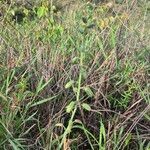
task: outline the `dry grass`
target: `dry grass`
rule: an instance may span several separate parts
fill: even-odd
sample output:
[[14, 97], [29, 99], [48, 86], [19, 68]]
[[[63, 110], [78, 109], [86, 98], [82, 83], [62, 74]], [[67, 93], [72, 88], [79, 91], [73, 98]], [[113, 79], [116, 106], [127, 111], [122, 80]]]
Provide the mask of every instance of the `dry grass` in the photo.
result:
[[[150, 126], [149, 75], [149, 65], [150, 61], [149, 48], [148, 17], [149, 19], [149, 2], [145, 0], [142, 2], [134, 0], [133, 2], [125, 0], [122, 4], [112, 3], [111, 8], [109, 3], [100, 3], [96, 5], [90, 2], [78, 1], [66, 1], [53, 3], [43, 2], [36, 5], [32, 8], [26, 7], [26, 4], [7, 3], [3, 1], [0, 2], [1, 15], [0, 20], [0, 82], [1, 86], [0, 91], [0, 149], [44, 149], [48, 150], [52, 149], [86, 149], [117, 150], [124, 149], [149, 150], [150, 146]], [[40, 16], [37, 12], [44, 8], [40, 6], [44, 6], [46, 13]], [[16, 17], [20, 17], [15, 12], [19, 10], [24, 18], [20, 20]]]

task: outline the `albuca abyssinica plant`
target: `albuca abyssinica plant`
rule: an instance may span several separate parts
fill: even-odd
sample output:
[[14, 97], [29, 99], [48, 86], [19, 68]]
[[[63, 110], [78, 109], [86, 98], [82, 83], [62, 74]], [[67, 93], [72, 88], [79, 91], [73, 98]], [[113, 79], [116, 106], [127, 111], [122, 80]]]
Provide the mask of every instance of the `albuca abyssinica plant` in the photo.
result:
[[139, 1], [111, 1], [107, 2], [103, 1], [78, 0], [74, 1], [65, 0], [61, 1], [59, 0], [17, 1], [2, 0], [0, 3], [0, 149], [9, 150], [44, 149], [48, 150], [61, 149], [68, 150], [66, 149], [119, 150], [150, 150], [149, 135], [150, 108], [149, 89], [149, 25], [149, 3], [147, 0]]

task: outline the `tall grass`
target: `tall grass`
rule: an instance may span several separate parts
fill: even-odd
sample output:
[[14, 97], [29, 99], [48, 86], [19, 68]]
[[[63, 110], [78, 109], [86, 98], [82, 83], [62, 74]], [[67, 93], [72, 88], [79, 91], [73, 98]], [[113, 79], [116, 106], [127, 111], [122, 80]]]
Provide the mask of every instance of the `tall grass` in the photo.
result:
[[150, 122], [149, 75], [149, 35], [148, 24], [150, 3], [146, 0], [142, 1], [120, 1], [105, 3], [95, 3], [92, 1], [48, 1], [28, 2], [20, 3], [16, 1], [12, 2], [2, 0], [0, 3], [0, 90], [0, 149], [11, 149], [15, 150], [34, 149], [43, 149], [47, 150], [60, 149], [85, 149], [114, 150], [124, 149], [150, 150], [149, 138]]

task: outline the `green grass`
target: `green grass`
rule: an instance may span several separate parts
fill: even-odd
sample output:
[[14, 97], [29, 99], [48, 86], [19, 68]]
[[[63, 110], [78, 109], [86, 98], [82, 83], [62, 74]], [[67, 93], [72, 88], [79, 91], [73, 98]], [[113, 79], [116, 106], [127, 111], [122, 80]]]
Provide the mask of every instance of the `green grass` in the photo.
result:
[[149, 126], [150, 118], [149, 77], [150, 70], [149, 39], [149, 14], [150, 4], [147, 0], [139, 1], [116, 1], [116, 3], [109, 2], [95, 4], [92, 2], [83, 1], [79, 0], [75, 1], [46, 1], [29, 2], [21, 3], [2, 0], [0, 2], [0, 149], [9, 150], [43, 149], [48, 150], [61, 149], [65, 150], [69, 149], [116, 150], [150, 150], [150, 144]]

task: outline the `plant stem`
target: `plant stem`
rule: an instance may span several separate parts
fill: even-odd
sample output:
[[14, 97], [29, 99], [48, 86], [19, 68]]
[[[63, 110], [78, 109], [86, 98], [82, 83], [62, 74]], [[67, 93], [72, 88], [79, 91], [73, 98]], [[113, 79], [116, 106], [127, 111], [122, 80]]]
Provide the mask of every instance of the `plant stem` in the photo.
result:
[[78, 85], [76, 99], [77, 105], [76, 103], [75, 107], [73, 111], [67, 127], [64, 133], [60, 144], [59, 145], [58, 150], [60, 150], [61, 149], [64, 142], [67, 136], [71, 131], [72, 127], [75, 114], [79, 105], [80, 108], [79, 102], [80, 98], [81, 83], [82, 79], [82, 75], [81, 68], [83, 64], [83, 54], [81, 51], [80, 60], [80, 71], [78, 81]]

